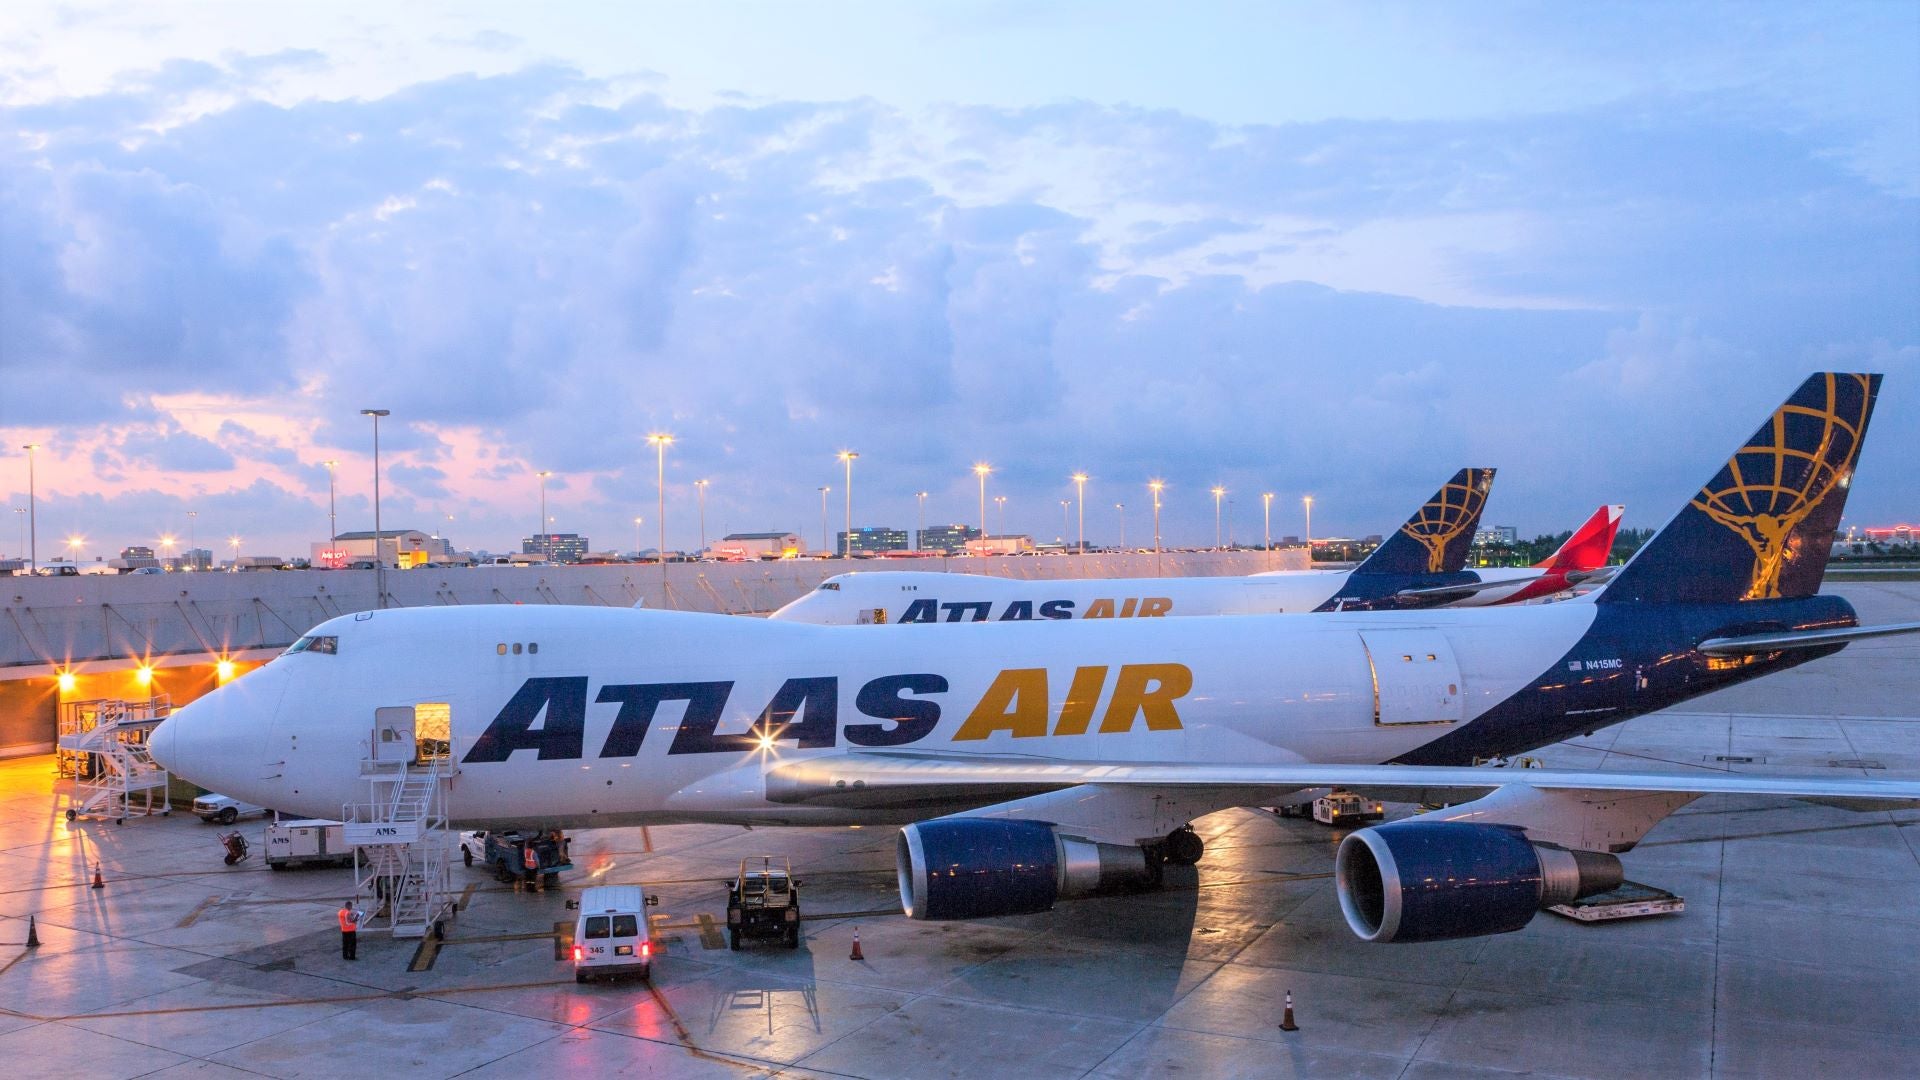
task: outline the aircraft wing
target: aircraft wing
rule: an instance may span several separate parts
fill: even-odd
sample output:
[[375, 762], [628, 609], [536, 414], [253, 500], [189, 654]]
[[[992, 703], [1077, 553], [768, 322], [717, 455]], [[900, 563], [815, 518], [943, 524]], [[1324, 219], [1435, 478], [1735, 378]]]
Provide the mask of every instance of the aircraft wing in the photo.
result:
[[1329, 787], [1398, 791], [1460, 789], [1479, 790], [1516, 785], [1542, 790], [1764, 795], [1893, 803], [1920, 803], [1920, 780], [1785, 777], [1740, 773], [1642, 773], [1504, 768], [1292, 763], [1266, 765], [1137, 763], [1070, 763], [1019, 759], [918, 755], [877, 752], [820, 757], [776, 766], [767, 772], [767, 798], [775, 802], [833, 804], [846, 800], [868, 803], [888, 792], [955, 793], [968, 788], [1002, 795], [1091, 784], [1284, 790]]
[[1920, 621], [1872, 626], [1744, 635], [1707, 639], [1699, 644], [1700, 651], [1712, 656], [1736, 656], [1839, 644], [1875, 637], [1920, 632]]

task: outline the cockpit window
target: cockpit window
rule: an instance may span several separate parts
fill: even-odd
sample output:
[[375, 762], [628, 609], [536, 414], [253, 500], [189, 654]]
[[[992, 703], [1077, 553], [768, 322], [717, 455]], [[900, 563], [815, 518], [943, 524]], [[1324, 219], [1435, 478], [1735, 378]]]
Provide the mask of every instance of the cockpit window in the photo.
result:
[[825, 582], [818, 587], [817, 591], [839, 591], [841, 587], [840, 583], [836, 582]]
[[311, 652], [332, 655], [338, 654], [338, 636], [328, 635], [310, 635], [299, 638], [287, 651], [288, 654], [304, 652]]

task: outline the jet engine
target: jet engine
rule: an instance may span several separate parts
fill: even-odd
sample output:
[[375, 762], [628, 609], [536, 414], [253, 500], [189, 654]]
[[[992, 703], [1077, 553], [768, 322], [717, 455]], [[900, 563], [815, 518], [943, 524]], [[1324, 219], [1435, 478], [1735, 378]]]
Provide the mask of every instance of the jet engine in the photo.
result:
[[1072, 898], [1152, 881], [1152, 869], [1144, 849], [1059, 835], [1053, 825], [1042, 822], [980, 818], [948, 818], [905, 826], [898, 837], [896, 853], [899, 892], [907, 916], [924, 920], [968, 919], [1035, 913], [1049, 910], [1058, 898]]
[[1368, 942], [1421, 942], [1497, 934], [1521, 929], [1541, 908], [1612, 890], [1624, 880], [1620, 861], [1611, 854], [1571, 850], [1535, 843], [1518, 826], [1410, 819], [1353, 832], [1343, 840], [1336, 858], [1335, 877], [1342, 911], [1352, 931]]

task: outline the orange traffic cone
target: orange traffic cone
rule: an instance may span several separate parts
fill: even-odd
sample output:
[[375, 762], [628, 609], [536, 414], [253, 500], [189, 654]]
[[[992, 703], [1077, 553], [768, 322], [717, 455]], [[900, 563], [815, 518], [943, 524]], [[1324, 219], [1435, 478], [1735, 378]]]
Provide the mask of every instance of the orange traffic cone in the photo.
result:
[[37, 934], [37, 927], [35, 917], [30, 914], [29, 925], [29, 929], [25, 945], [28, 948], [37, 948], [41, 944]]
[[859, 962], [864, 960], [857, 927], [855, 927], [853, 935], [853, 940], [850, 958], [851, 961]]
[[90, 888], [95, 889], [104, 889], [104, 883], [100, 864], [96, 862], [95, 870]]
[[1283, 1018], [1279, 1026], [1279, 1030], [1291, 1032], [1298, 1030], [1294, 1017], [1293, 1001], [1290, 989], [1285, 994]]

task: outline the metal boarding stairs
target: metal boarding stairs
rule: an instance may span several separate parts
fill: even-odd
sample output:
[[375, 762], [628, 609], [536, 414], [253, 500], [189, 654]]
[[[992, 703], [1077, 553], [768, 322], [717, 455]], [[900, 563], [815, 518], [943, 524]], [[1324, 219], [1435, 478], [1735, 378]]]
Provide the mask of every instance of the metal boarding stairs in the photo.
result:
[[394, 937], [421, 937], [434, 930], [437, 923], [451, 915], [453, 909], [445, 809], [446, 783], [452, 772], [445, 757], [433, 756], [414, 761], [371, 758], [362, 761], [361, 776], [370, 783], [370, 801], [346, 805], [343, 815], [345, 841], [355, 846], [356, 907], [372, 914], [361, 926], [367, 931], [389, 930]]
[[171, 714], [170, 699], [160, 694], [142, 702], [106, 699], [62, 703], [59, 723], [57, 764], [62, 774], [72, 776], [75, 782], [65, 814], [69, 822], [82, 815], [112, 818], [119, 825], [129, 816], [170, 815], [169, 773], [151, 758], [147, 745], [148, 734]]

